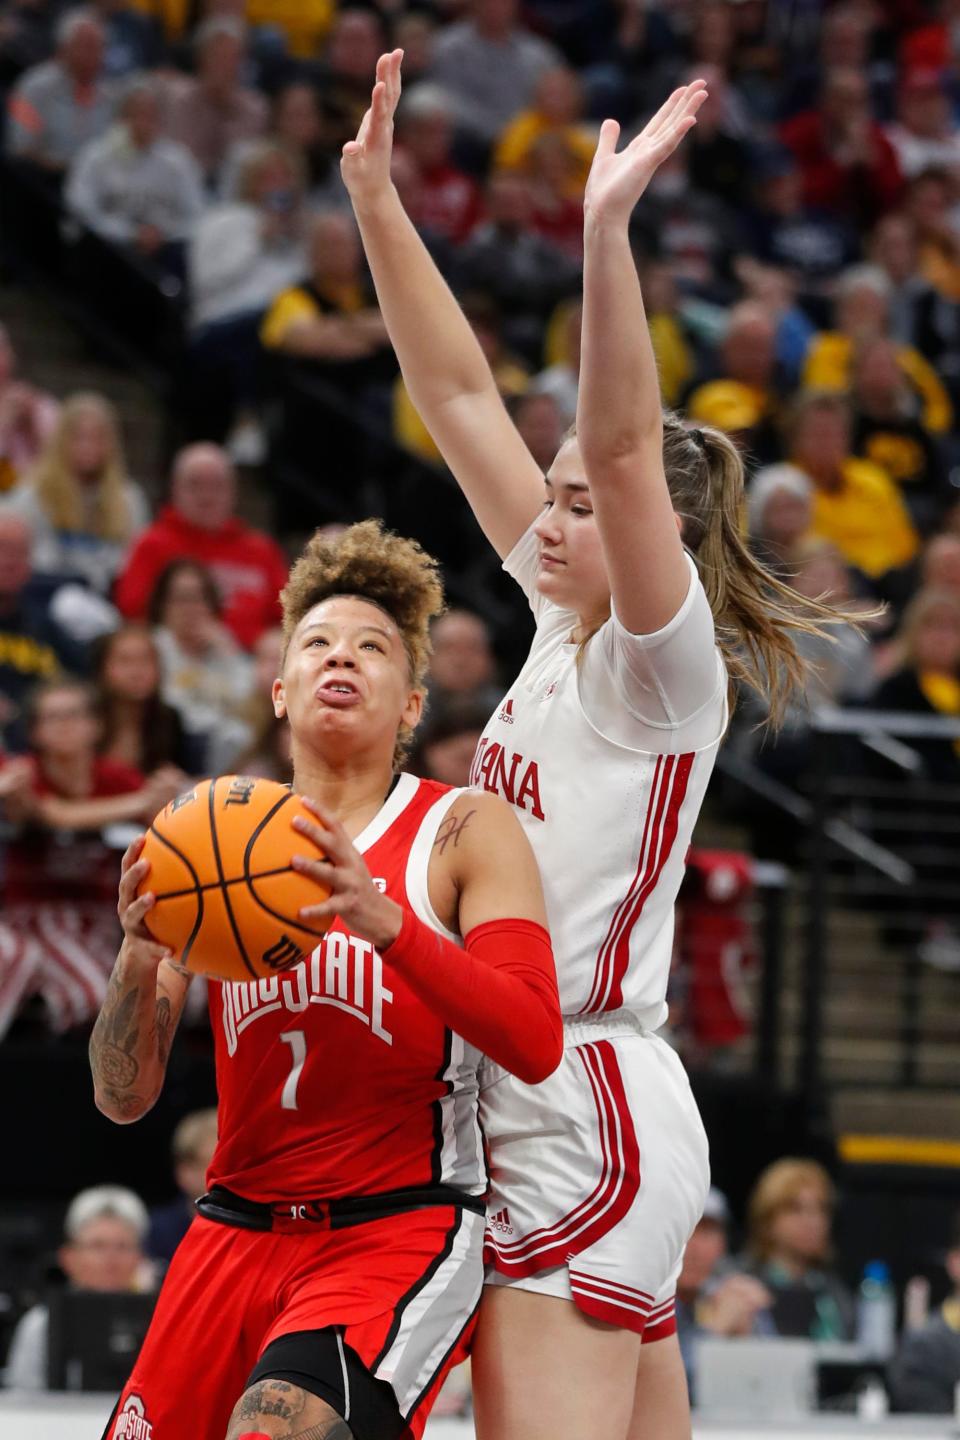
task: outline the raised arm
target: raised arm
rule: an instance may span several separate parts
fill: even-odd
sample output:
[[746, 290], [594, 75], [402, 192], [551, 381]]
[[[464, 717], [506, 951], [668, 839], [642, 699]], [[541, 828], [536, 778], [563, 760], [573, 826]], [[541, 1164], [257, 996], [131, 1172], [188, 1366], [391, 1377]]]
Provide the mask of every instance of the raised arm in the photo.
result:
[[142, 836], [130, 846], [123, 858], [118, 910], [125, 934], [105, 998], [90, 1038], [89, 1055], [97, 1109], [118, 1124], [130, 1123], [142, 1117], [155, 1103], [163, 1084], [172, 1041], [183, 1010], [191, 975], [174, 961], [166, 949], [151, 939], [143, 921], [155, 900], [150, 892], [137, 899], [136, 889], [149, 871], [149, 862], [139, 859], [144, 844]]
[[665, 477], [662, 454], [662, 415], [660, 389], [628, 228], [631, 212], [658, 167], [674, 150], [691, 127], [707, 93], [702, 80], [677, 90], [643, 130], [620, 154], [615, 151], [620, 128], [612, 119], [604, 122], [586, 190], [583, 321], [577, 426], [578, 441], [608, 570], [615, 607], [624, 627], [636, 634], [650, 634], [666, 625], [680, 609], [689, 585], [689, 573]]
[[390, 177], [394, 112], [399, 102], [401, 50], [380, 57], [372, 100], [356, 138], [344, 147], [341, 169], [353, 205], [384, 320], [413, 403], [461, 487], [484, 533], [503, 558], [536, 517], [543, 500], [543, 477], [507, 413], [477, 339], [405, 211]]

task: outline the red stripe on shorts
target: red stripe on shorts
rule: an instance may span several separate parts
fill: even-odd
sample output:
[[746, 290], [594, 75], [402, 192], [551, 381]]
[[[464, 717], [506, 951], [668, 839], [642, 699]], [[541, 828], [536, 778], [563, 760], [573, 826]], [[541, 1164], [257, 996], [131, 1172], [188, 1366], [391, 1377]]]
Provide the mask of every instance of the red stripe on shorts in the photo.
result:
[[563, 1263], [598, 1241], [622, 1220], [634, 1202], [640, 1186], [639, 1147], [614, 1046], [607, 1039], [578, 1046], [575, 1052], [584, 1066], [598, 1112], [602, 1167], [600, 1179], [591, 1194], [572, 1211], [549, 1226], [541, 1227], [512, 1242], [504, 1242], [488, 1231], [485, 1240], [485, 1258], [500, 1272], [514, 1277], [529, 1276]]

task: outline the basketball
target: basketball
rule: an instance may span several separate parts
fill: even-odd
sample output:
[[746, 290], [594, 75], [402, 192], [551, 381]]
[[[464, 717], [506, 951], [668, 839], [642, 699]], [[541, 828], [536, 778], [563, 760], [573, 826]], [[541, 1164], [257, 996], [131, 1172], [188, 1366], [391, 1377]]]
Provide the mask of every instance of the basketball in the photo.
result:
[[157, 901], [145, 920], [153, 937], [171, 948], [179, 962], [196, 972], [223, 980], [248, 981], [284, 971], [313, 949], [327, 928], [325, 924], [305, 925], [297, 917], [302, 905], [323, 902], [327, 893], [290, 867], [294, 854], [311, 854], [312, 844], [291, 827], [296, 814], [315, 820], [286, 786], [265, 779], [230, 775], [201, 782], [175, 799], [158, 814], [149, 829], [142, 857], [150, 861], [150, 870], [140, 889], [153, 891]]

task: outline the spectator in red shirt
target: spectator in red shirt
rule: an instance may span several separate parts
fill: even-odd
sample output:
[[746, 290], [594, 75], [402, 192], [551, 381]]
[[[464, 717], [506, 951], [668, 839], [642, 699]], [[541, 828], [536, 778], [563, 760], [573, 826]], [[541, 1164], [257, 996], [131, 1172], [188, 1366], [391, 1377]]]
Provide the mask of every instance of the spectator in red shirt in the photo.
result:
[[82, 681], [68, 679], [47, 681], [31, 695], [29, 719], [30, 753], [0, 768], [14, 783], [3, 785], [6, 818], [19, 828], [7, 846], [0, 940], [4, 963], [0, 980], [0, 1036], [27, 997], [41, 994], [55, 1030], [65, 1030], [92, 1017], [103, 1000], [116, 946], [115, 894], [119, 869], [119, 851], [110, 848], [102, 833], [106, 826], [148, 822], [185, 785], [186, 777], [172, 766], [159, 769], [146, 779], [138, 769], [96, 754], [100, 730], [93, 691]]
[[236, 486], [234, 470], [225, 451], [219, 446], [203, 442], [184, 448], [174, 462], [170, 501], [136, 542], [116, 586], [115, 600], [122, 613], [130, 619], [143, 619], [159, 574], [176, 558], [194, 559], [211, 569], [224, 602], [223, 620], [243, 647], [250, 648], [264, 629], [279, 622], [279, 591], [286, 582], [288, 566], [280, 548], [268, 535], [246, 524], [235, 515]]
[[451, 156], [454, 128], [454, 115], [452, 103], [446, 91], [433, 83], [422, 83], [413, 88], [404, 98], [397, 118], [400, 147], [413, 157], [419, 169], [421, 184], [417, 219], [419, 224], [454, 244], [458, 244], [465, 239], [480, 218], [482, 204], [480, 191], [476, 181], [453, 163]]
[[893, 147], [871, 114], [868, 81], [861, 72], [837, 66], [826, 73], [818, 107], [795, 116], [781, 127], [781, 138], [796, 157], [802, 172], [805, 203], [815, 209], [828, 211], [858, 223], [871, 223], [896, 203], [902, 187], [902, 177]]

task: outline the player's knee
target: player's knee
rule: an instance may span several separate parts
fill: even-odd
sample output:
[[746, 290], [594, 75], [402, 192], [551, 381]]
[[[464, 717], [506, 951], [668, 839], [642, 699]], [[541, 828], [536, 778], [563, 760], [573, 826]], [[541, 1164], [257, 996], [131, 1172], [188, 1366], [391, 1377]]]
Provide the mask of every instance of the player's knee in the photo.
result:
[[[309, 1440], [354, 1440], [353, 1433], [340, 1414], [320, 1397], [287, 1380], [271, 1377], [254, 1381], [242, 1395], [235, 1408], [229, 1424], [226, 1440], [281, 1440], [309, 1436]], [[263, 1427], [265, 1422], [269, 1422], [269, 1432]]]

